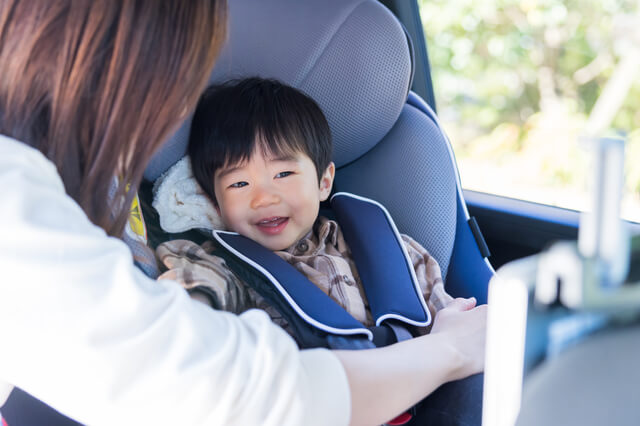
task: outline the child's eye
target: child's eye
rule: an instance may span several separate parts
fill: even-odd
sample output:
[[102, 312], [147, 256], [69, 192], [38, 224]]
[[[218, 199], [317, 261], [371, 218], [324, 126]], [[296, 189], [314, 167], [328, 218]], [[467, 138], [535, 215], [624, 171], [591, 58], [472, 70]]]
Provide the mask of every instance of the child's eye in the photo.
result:
[[237, 182], [230, 185], [229, 186], [229, 187], [234, 188], [240, 188], [248, 185], [248, 183], [247, 182], [241, 181], [242, 182]]
[[295, 172], [289, 171], [279, 172], [275, 177], [278, 178], [283, 178], [288, 176], [294, 173]]

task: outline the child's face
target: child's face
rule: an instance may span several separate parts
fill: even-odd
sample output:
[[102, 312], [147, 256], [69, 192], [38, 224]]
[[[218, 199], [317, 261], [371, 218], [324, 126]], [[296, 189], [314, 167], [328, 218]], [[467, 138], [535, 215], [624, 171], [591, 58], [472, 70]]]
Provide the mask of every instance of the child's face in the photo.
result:
[[234, 165], [217, 170], [214, 179], [214, 186], [219, 212], [224, 222], [230, 229], [259, 243], [273, 251], [286, 249], [303, 237], [310, 231], [318, 215], [320, 201], [326, 200], [331, 190], [335, 169], [332, 162], [327, 168], [319, 182], [314, 164], [308, 156], [301, 153], [285, 158], [267, 158], [257, 149], [249, 162]]

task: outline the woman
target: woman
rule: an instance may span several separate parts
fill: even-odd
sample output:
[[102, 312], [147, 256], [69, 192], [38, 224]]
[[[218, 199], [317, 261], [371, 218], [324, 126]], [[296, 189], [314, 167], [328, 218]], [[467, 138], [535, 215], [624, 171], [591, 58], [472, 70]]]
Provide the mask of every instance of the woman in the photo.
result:
[[367, 351], [298, 350], [292, 340], [260, 311], [250, 311], [240, 316], [214, 311], [192, 301], [176, 283], [152, 281], [134, 267], [130, 252], [120, 240], [131, 200], [140, 180], [150, 156], [193, 108], [205, 84], [224, 39], [226, 6], [222, 0], [186, 0], [170, 2], [119, 0], [0, 0], [0, 183], [3, 193], [0, 205], [0, 269], [4, 274], [0, 290], [0, 381], [20, 387], [65, 414], [87, 424], [169, 424], [378, 424], [391, 418], [444, 383], [480, 372], [483, 362], [485, 308], [473, 308], [474, 300], [458, 300], [438, 315], [431, 334], [386, 348]]

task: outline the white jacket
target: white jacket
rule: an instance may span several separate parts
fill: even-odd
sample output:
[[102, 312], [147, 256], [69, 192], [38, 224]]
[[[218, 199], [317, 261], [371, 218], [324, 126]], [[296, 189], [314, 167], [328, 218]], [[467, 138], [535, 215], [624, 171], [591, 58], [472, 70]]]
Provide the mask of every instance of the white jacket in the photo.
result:
[[191, 299], [179, 285], [171, 281], [152, 281], [135, 268], [127, 246], [91, 223], [82, 210], [66, 193], [55, 167], [38, 151], [0, 134], [0, 380], [17, 386], [78, 421], [91, 424], [254, 425], [337, 425], [349, 423], [350, 398], [346, 376], [337, 358], [328, 350], [299, 351], [287, 334], [272, 323], [264, 312], [254, 310], [239, 316], [213, 310]]

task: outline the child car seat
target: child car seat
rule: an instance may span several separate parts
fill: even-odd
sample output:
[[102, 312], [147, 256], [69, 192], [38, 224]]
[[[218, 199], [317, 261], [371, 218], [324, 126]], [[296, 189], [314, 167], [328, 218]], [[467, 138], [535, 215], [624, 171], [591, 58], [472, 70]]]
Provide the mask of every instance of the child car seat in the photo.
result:
[[[302, 90], [317, 101], [327, 117], [333, 135], [336, 169], [335, 188], [376, 200], [388, 209], [400, 232], [410, 235], [430, 252], [440, 264], [447, 292], [455, 296], [475, 296], [479, 303], [486, 303], [487, 284], [494, 272], [487, 260], [481, 237], [467, 211], [451, 146], [431, 108], [415, 94], [410, 92], [413, 68], [410, 42], [401, 25], [389, 10], [375, 0], [266, 0], [262, 1], [232, 0], [229, 5], [229, 36], [211, 77], [211, 82], [256, 75], [276, 79]], [[77, 424], [16, 388], [1, 410], [9, 426], [44, 424]], [[145, 172], [145, 178], [152, 182], [185, 154], [190, 122], [189, 118], [153, 159]], [[37, 413], [38, 418], [26, 417], [26, 413]]]
[[[335, 190], [349, 192], [376, 200], [387, 208], [401, 232], [410, 235], [427, 249], [440, 264], [447, 291], [454, 296], [475, 296], [480, 303], [486, 303], [487, 284], [494, 271], [486, 259], [487, 252], [477, 228], [467, 211], [451, 146], [432, 109], [415, 93], [410, 92], [413, 68], [411, 44], [401, 24], [381, 3], [371, 0], [288, 1], [278, 0], [258, 2], [235, 0], [230, 3], [229, 37], [212, 74], [211, 83], [256, 75], [280, 80], [305, 92], [317, 101], [327, 117], [333, 135], [336, 169]], [[186, 122], [154, 158], [145, 172], [145, 178], [153, 181], [185, 154], [190, 122]]]

